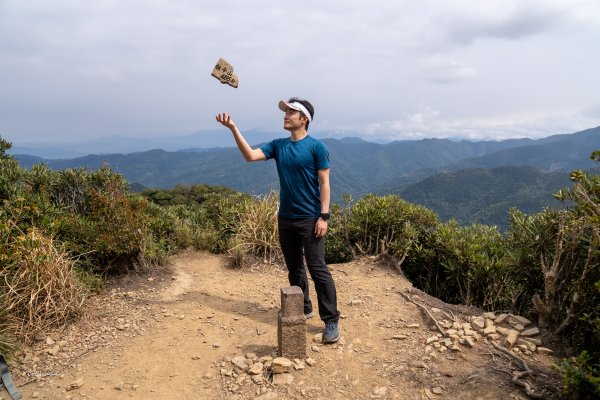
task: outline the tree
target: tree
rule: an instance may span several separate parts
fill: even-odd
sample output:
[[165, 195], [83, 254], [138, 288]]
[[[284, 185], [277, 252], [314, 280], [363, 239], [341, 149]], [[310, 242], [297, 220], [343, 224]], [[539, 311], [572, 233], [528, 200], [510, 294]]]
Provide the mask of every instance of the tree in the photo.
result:
[[12, 147], [12, 144], [0, 136], [0, 205], [2, 205], [3, 201], [8, 199], [16, 193], [19, 179], [21, 175], [21, 170], [16, 159], [6, 152]]

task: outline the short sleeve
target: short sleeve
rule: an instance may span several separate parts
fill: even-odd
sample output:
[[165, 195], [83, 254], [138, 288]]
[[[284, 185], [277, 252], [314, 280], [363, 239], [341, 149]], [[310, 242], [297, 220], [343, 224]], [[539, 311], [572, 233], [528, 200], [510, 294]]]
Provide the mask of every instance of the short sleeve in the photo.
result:
[[260, 147], [267, 160], [272, 159], [270, 158], [275, 158], [275, 152], [276, 154], [275, 148], [274, 141], [272, 141]]
[[329, 154], [325, 146], [322, 142], [317, 142], [317, 144], [315, 147], [315, 155], [317, 170], [321, 170], [330, 168]]

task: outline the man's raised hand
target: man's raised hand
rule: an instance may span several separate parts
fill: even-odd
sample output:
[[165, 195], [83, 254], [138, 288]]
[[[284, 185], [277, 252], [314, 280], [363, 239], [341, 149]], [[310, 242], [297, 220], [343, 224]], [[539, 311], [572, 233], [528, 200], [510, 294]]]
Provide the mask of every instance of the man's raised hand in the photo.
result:
[[224, 126], [230, 129], [234, 129], [236, 126], [234, 122], [228, 114], [224, 112], [225, 113], [219, 114], [216, 116], [216, 120]]

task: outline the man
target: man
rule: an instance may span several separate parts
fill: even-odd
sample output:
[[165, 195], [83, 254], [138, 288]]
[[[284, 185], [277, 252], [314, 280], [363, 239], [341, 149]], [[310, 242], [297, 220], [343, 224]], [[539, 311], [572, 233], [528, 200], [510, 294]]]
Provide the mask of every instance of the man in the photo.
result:
[[309, 101], [292, 98], [287, 101], [279, 101], [279, 108], [285, 113], [283, 127], [290, 132], [290, 138], [276, 139], [259, 148], [253, 149], [247, 142], [229, 115], [225, 113], [216, 116], [217, 121], [231, 130], [239, 150], [248, 162], [275, 159], [280, 182], [280, 201], [278, 219], [279, 239], [288, 271], [289, 285], [301, 287], [304, 295], [304, 313], [307, 319], [315, 315], [309, 296], [308, 282], [304, 264], [303, 255], [306, 260], [309, 272], [314, 282], [317, 295], [319, 315], [325, 324], [323, 335], [323, 343], [335, 343], [339, 338], [337, 301], [335, 284], [324, 259], [324, 248], [329, 216], [330, 194], [329, 176], [330, 168], [328, 153], [323, 143], [308, 135], [307, 129], [314, 116], [314, 109]]

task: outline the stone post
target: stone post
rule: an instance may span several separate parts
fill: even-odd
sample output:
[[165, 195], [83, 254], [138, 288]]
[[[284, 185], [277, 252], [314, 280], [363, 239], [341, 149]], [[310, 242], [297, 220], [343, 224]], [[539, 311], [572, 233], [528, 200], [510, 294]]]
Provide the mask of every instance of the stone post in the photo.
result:
[[293, 286], [281, 288], [281, 308], [278, 314], [278, 352], [279, 356], [291, 359], [297, 358], [302, 359], [306, 358], [306, 320], [304, 316], [303, 307], [304, 300], [303, 293], [300, 287]]

